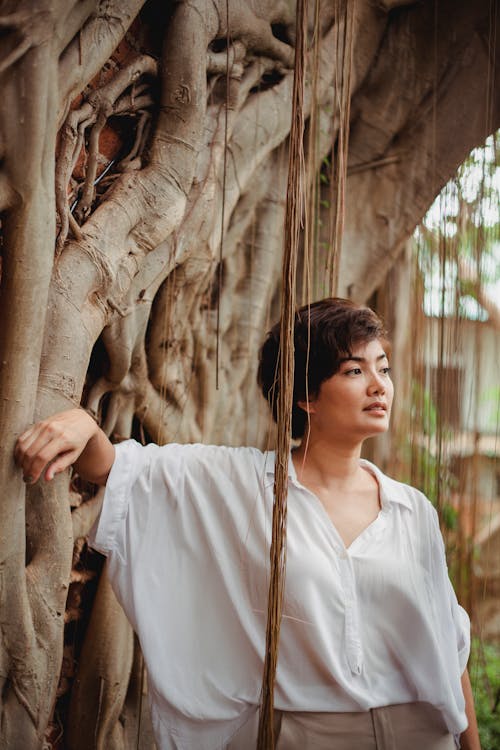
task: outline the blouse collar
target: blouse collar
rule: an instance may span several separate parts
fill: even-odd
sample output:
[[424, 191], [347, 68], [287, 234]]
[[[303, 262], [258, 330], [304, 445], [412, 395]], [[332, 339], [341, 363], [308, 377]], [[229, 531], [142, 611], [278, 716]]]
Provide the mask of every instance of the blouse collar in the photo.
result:
[[[393, 479], [385, 474], [373, 463], [365, 459], [360, 459], [360, 465], [372, 473], [379, 484], [382, 507], [388, 503], [394, 503], [402, 505], [410, 510], [413, 509], [411, 501], [408, 493], [409, 487]], [[265, 470], [267, 475], [274, 478], [275, 464], [275, 451], [267, 451], [266, 454]], [[301, 486], [297, 476], [294, 464], [290, 452], [288, 464], [288, 476], [295, 486]]]

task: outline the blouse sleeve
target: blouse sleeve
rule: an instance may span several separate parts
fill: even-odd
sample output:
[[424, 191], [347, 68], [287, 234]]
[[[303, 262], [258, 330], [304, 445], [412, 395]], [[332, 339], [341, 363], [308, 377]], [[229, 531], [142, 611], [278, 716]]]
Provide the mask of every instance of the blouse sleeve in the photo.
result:
[[431, 527], [431, 548], [433, 577], [438, 599], [438, 619], [443, 631], [445, 642], [451, 638], [456, 645], [456, 650], [461, 675], [467, 666], [470, 650], [470, 622], [468, 614], [459, 604], [448, 574], [444, 543], [440, 529], [436, 510], [430, 505], [432, 518]]
[[159, 447], [153, 444], [146, 446], [142, 446], [134, 440], [127, 440], [115, 446], [115, 459], [106, 484], [104, 500], [102, 510], [89, 536], [89, 542], [92, 547], [103, 554], [108, 556], [116, 552], [124, 562], [123, 535], [125, 523], [131, 500], [140, 493], [143, 519], [147, 517], [148, 511], [148, 503], [151, 493], [145, 485], [150, 484], [151, 474], [150, 469]]
[[[107, 572], [112, 588], [139, 638], [148, 670], [148, 684], [153, 706], [153, 720], [160, 736], [173, 738], [177, 748], [206, 748], [225, 747], [227, 739], [241, 726], [258, 701], [261, 678], [261, 654], [248, 634], [250, 628], [258, 628], [259, 620], [241, 583], [242, 528], [247, 528], [247, 504], [234, 500], [245, 496], [241, 486], [249, 471], [243, 476], [236, 466], [234, 450], [212, 446], [171, 444], [142, 446], [134, 441], [127, 441], [117, 446], [116, 457], [107, 482], [101, 516], [91, 536], [91, 545], [108, 557]], [[249, 454], [243, 453], [240, 460], [241, 465], [252, 463]], [[200, 727], [204, 727], [200, 743]]]

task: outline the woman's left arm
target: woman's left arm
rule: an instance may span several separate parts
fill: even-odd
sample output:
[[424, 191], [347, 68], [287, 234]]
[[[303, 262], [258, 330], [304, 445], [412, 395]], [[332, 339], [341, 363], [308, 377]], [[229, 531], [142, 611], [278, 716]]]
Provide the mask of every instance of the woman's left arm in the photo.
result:
[[474, 704], [472, 689], [467, 667], [462, 675], [461, 681], [465, 702], [465, 709], [468, 722], [468, 728], [460, 735], [461, 750], [481, 750]]

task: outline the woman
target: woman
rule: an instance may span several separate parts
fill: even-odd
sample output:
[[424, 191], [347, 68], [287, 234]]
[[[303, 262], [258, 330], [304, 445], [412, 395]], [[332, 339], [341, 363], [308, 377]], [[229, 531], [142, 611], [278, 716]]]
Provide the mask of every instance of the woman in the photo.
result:
[[[342, 299], [327, 299], [297, 311], [295, 326], [295, 371], [292, 433], [301, 443], [292, 453], [289, 470], [286, 585], [275, 699], [279, 750], [318, 748], [373, 750], [451, 750], [460, 736], [464, 750], [478, 750], [479, 744], [468, 675], [469, 623], [450, 586], [436, 513], [426, 498], [413, 488], [394, 481], [359, 456], [364, 439], [388, 430], [393, 391], [382, 323], [371, 310]], [[241, 750], [255, 746], [257, 708], [259, 703], [265, 638], [273, 489], [274, 455], [253, 449], [193, 445], [141, 446], [131, 440], [114, 447], [85, 411], [76, 408], [35, 425], [19, 438], [15, 455], [27, 481], [50, 480], [73, 463], [81, 477], [106, 486], [105, 503], [90, 543], [109, 557], [108, 572], [114, 589], [140, 639], [148, 670], [153, 724], [160, 749]], [[259, 381], [266, 399], [275, 403], [280, 326], [274, 326], [261, 349]]]

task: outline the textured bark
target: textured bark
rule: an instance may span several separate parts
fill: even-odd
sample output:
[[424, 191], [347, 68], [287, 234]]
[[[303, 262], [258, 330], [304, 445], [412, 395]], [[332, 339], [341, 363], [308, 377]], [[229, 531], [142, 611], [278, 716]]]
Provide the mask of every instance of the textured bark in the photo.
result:
[[[255, 385], [256, 357], [263, 332], [278, 312], [292, 79], [295, 2], [229, 0], [204, 0], [175, 3], [105, 0], [2, 3], [0, 50], [0, 187], [2, 270], [0, 297], [1, 480], [4, 497], [0, 506], [0, 678], [2, 686], [1, 747], [29, 750], [40, 747], [54, 704], [63, 648], [63, 617], [72, 553], [78, 570], [83, 566], [83, 542], [100, 504], [82, 489], [71, 518], [66, 477], [25, 491], [11, 458], [15, 438], [32, 420], [81, 402], [99, 416], [108, 435], [171, 440], [263, 445], [272, 424]], [[500, 101], [490, 82], [498, 80], [497, 17], [490, 14], [490, 1], [356, 2], [346, 216], [340, 268], [340, 292], [365, 301], [382, 283], [435, 195], [469, 152], [500, 124]], [[69, 713], [60, 708], [67, 747], [132, 748], [139, 718], [140, 664], [130, 628], [102, 577], [80, 654], [68, 642], [60, 694], [72, 689]], [[323, 2], [319, 24], [319, 49], [312, 47], [304, 116], [320, 123], [309, 153], [314, 173], [337, 144], [336, 37], [330, 2]], [[327, 293], [323, 274], [328, 264], [321, 243], [315, 251], [315, 295]], [[66, 615], [69, 628], [77, 608]]]
[[[500, 118], [498, 87], [493, 88], [499, 63], [496, 59], [496, 74], [490, 66], [495, 60], [489, 34], [495, 32], [477, 12], [479, 5], [468, 3], [442, 2], [434, 27], [434, 4], [414, 5], [404, 13], [400, 13], [388, 29], [384, 45], [388, 54], [380, 55], [353, 104], [355, 110], [352, 126], [349, 167], [353, 173], [348, 183], [345, 247], [341, 263], [342, 293], [349, 291], [355, 299], [366, 300], [382, 282], [408, 237], [435, 197], [464, 159], [463, 142], [459, 134], [467, 132], [470, 145], [482, 143]], [[403, 57], [397, 39], [407, 38], [408, 44]], [[392, 87], [382, 85], [390, 76], [393, 83]], [[492, 19], [496, 24], [496, 34], [500, 23], [498, 15]], [[357, 208], [360, 202], [365, 207], [361, 213]], [[375, 90], [375, 96], [366, 93]]]
[[[132, 665], [133, 653], [133, 633], [123, 611], [116, 600], [104, 571], [100, 578], [98, 591], [96, 595], [84, 645], [80, 657], [81, 666], [73, 686], [68, 721], [67, 744], [76, 750], [86, 750], [90, 747], [105, 750], [118, 750], [125, 747], [122, 726], [119, 720], [122, 712]], [[108, 685], [110, 678], [114, 682]], [[110, 671], [110, 663], [114, 667]]]
[[0, 336], [0, 420], [3, 435], [0, 451], [0, 479], [3, 495], [0, 510], [1, 641], [0, 674], [2, 701], [2, 746], [9, 748], [40, 747], [55, 696], [56, 679], [62, 656], [62, 624], [71, 558], [71, 533], [66, 518], [54, 524], [56, 510], [49, 501], [45, 507], [40, 531], [49, 531], [51, 543], [58, 549], [57, 559], [51, 561], [45, 545], [30, 544], [30, 511], [25, 512], [25, 493], [20, 473], [14, 470], [12, 452], [15, 438], [33, 418], [55, 235], [53, 181], [56, 138], [56, 71], [50, 30], [56, 26], [60, 5], [55, 2], [38, 3], [36, 31], [31, 39], [29, 25], [33, 19], [22, 3], [5, 18], [3, 42], [12, 50], [3, 61], [0, 86], [3, 100], [1, 123], [4, 171], [12, 198], [3, 217], [3, 257], [0, 314], [2, 321]]

